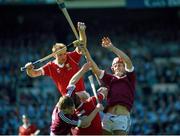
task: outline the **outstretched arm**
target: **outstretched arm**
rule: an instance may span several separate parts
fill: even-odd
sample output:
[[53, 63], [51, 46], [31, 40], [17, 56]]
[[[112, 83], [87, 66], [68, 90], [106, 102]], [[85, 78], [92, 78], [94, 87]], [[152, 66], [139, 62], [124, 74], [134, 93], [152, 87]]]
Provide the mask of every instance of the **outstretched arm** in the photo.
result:
[[[78, 40], [82, 41], [82, 45], [83, 44], [80, 48], [82, 54], [84, 54], [87, 61], [90, 61], [90, 57], [91, 59], [90, 54], [88, 54], [86, 54], [86, 50], [87, 52], [88, 53], [89, 53], [87, 49], [86, 46], [87, 48], [87, 38], [85, 30], [86, 30], [86, 26], [85, 23], [79, 22], [78, 23], [78, 27], [80, 39]], [[98, 72], [98, 69], [95, 70], [95, 68], [99, 68], [97, 66], [91, 58], [92, 64], [93, 62], [92, 70], [96, 77], [99, 84], [100, 86], [101, 84], [98, 77], [97, 78], [98, 74], [95, 72]], [[86, 55], [90, 55], [89, 56], [88, 56]]]
[[87, 57], [87, 61], [91, 63], [93, 72], [99, 77], [101, 74], [102, 70], [100, 69], [92, 58], [87, 48], [84, 48], [84, 52], [86, 57]]
[[102, 46], [108, 49], [117, 55], [117, 56], [122, 58], [125, 62], [126, 68], [128, 69], [132, 69], [133, 66], [131, 61], [129, 57], [122, 51], [114, 46], [111, 41], [109, 37], [103, 37], [102, 40]]
[[85, 30], [86, 30], [86, 26], [85, 23], [82, 22], [78, 22], [78, 26], [79, 36], [79, 40], [83, 41], [85, 45], [86, 47], [87, 45], [87, 38]]
[[70, 85], [74, 85], [79, 81], [81, 77], [83, 77], [84, 74], [88, 71], [91, 66], [91, 64], [89, 63], [85, 63], [79, 71], [73, 76], [69, 82], [69, 83], [68, 87]]
[[40, 69], [34, 69], [34, 65], [30, 62], [25, 65], [26, 69], [26, 72], [28, 76], [33, 77], [37, 77], [42, 75], [42, 70]]
[[[77, 28], [79, 32], [79, 40], [82, 42], [81, 45], [82, 43], [85, 48], [87, 45], [87, 38], [85, 30], [86, 30], [86, 26], [85, 23], [81, 22], [78, 22], [77, 27]], [[76, 51], [81, 54], [82, 52], [82, 50], [78, 47], [76, 47]]]

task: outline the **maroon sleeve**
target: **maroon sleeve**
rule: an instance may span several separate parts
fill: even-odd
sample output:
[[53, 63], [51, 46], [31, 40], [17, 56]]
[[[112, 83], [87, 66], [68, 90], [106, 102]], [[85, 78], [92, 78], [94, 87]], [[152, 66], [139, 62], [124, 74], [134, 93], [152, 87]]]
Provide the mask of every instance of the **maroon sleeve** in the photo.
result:
[[71, 52], [68, 52], [69, 57], [75, 61], [77, 63], [79, 63], [80, 59], [82, 55], [78, 53], [75, 51]]
[[128, 71], [127, 76], [129, 80], [132, 84], [135, 89], [136, 80], [136, 76], [134, 70], [133, 72], [129, 72]]

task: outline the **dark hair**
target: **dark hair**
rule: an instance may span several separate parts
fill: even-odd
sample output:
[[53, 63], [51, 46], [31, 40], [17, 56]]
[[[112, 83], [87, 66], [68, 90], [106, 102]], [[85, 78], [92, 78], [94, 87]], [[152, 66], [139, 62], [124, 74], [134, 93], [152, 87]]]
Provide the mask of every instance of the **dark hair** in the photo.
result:
[[64, 109], [71, 107], [75, 106], [74, 105], [74, 102], [72, 98], [68, 96], [64, 96], [60, 97], [58, 104], [58, 106], [61, 110]]
[[74, 102], [75, 108], [77, 108], [81, 103], [80, 97], [76, 94], [72, 95], [71, 97]]

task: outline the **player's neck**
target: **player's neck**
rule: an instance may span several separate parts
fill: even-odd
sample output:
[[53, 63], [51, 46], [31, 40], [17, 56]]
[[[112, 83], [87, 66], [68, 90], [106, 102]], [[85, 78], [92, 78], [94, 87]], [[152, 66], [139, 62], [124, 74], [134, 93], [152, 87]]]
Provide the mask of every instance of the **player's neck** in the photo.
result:
[[25, 128], [28, 128], [30, 125], [30, 123], [26, 123], [28, 124], [23, 124], [24, 129]]
[[59, 59], [55, 59], [54, 63], [58, 65], [58, 66], [62, 68], [63, 66], [64, 68], [64, 63], [63, 63], [59, 61], [57, 60]]
[[119, 79], [126, 77], [126, 74], [120, 75], [113, 74], [115, 75], [113, 76], [115, 76]]

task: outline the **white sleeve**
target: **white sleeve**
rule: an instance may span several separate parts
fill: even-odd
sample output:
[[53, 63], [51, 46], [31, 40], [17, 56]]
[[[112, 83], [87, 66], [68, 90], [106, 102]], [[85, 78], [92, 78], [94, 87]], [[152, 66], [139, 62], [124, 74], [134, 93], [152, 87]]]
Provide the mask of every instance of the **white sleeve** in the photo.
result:
[[99, 93], [103, 96], [103, 101], [105, 99], [105, 95], [103, 93]]
[[81, 120], [78, 120], [77, 127], [80, 127], [82, 122]]
[[105, 71], [106, 70], [101, 70], [101, 73], [99, 77], [101, 80], [103, 78]]
[[134, 70], [134, 66], [130, 67], [132, 68], [130, 69], [127, 68], [127, 64], [125, 62], [125, 71], [129, 72], [133, 72]]

